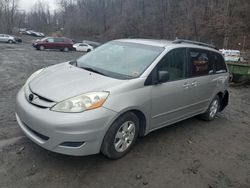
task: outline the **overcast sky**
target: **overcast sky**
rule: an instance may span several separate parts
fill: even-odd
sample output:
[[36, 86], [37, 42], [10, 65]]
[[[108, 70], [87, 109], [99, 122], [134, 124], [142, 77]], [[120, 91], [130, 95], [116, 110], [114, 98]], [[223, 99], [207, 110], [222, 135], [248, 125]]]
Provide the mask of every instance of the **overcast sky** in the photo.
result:
[[[38, 0], [19, 0], [19, 9], [27, 11], [31, 11], [30, 10], [32, 7]], [[49, 4], [50, 10], [54, 10], [56, 7], [56, 0], [41, 0], [43, 3], [43, 1]]]

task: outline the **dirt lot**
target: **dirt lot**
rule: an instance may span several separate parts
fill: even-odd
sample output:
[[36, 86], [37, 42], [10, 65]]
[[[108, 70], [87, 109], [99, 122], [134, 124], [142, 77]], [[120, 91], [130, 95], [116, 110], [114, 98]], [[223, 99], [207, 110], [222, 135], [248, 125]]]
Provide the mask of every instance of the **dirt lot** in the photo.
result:
[[177, 188], [181, 187], [200, 188], [222, 188], [227, 187], [250, 188], [250, 86], [244, 86], [230, 89], [231, 99], [230, 104], [224, 112], [218, 115], [214, 122], [203, 122], [196, 117], [154, 132], [147, 136], [138, 140], [135, 146], [129, 154], [120, 160], [114, 161], [109, 160], [101, 155], [82, 157], [71, 157], [49, 152], [36, 145], [24, 136], [17, 124], [14, 114], [15, 109], [15, 95], [30, 74], [39, 68], [77, 58], [83, 54], [78, 52], [72, 52], [66, 53], [54, 51], [36, 51], [27, 43], [15, 45], [0, 44], [0, 187], [101, 187], [159, 187]]

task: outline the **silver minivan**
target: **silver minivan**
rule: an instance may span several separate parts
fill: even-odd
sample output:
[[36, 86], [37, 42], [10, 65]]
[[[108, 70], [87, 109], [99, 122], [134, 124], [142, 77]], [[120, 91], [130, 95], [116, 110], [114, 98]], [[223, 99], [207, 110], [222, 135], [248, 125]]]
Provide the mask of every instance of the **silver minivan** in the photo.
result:
[[70, 155], [89, 155], [101, 152], [111, 159], [116, 159], [125, 155], [131, 148], [139, 136], [144, 136], [155, 130], [191, 117], [198, 115], [203, 119], [209, 121], [213, 120], [218, 112], [222, 111], [228, 105], [229, 95], [227, 89], [229, 78], [228, 70], [221, 53], [212, 46], [204, 43], [182, 40], [169, 41], [141, 39], [122, 39], [109, 42], [76, 60], [55, 65], [39, 70], [32, 74], [18, 93], [16, 101], [16, 117], [19, 125], [25, 134], [34, 142], [44, 148], [55, 152]]

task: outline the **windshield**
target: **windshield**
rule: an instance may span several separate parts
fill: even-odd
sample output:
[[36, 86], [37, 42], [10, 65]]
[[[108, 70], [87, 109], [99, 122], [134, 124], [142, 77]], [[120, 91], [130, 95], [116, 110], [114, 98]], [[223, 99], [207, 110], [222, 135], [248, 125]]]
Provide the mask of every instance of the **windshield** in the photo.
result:
[[121, 79], [128, 79], [135, 78], [139, 77], [164, 49], [164, 48], [132, 43], [114, 41], [105, 44], [99, 47], [93, 51], [83, 56], [77, 60], [77, 66], [84, 68], [90, 68], [99, 72], [107, 76], [116, 78]]
[[45, 41], [49, 38], [46, 37], [46, 38], [41, 39], [41, 41]]

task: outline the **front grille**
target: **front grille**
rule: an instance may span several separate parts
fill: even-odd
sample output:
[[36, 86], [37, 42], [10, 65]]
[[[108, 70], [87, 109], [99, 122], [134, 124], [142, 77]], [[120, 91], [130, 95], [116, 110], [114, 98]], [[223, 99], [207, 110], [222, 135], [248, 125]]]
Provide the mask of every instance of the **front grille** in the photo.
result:
[[55, 102], [36, 93], [32, 92], [30, 88], [27, 88], [25, 92], [25, 95], [28, 102], [37, 107], [42, 108], [49, 108], [56, 104]]
[[43, 97], [35, 93], [32, 94], [34, 94], [41, 100], [51, 103], [55, 102], [51, 100]]
[[37, 107], [45, 109], [49, 107], [42, 106], [31, 102], [30, 101], [31, 104]]

